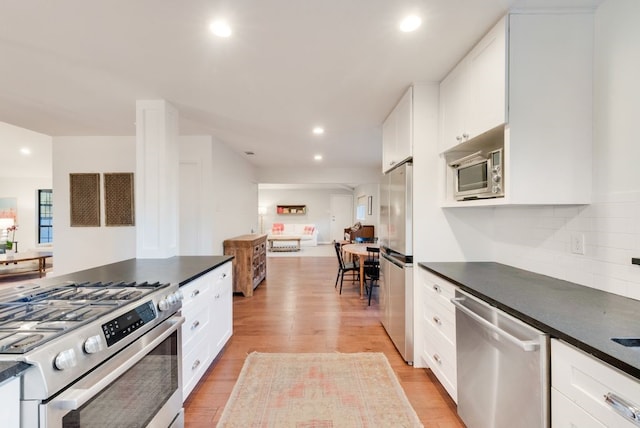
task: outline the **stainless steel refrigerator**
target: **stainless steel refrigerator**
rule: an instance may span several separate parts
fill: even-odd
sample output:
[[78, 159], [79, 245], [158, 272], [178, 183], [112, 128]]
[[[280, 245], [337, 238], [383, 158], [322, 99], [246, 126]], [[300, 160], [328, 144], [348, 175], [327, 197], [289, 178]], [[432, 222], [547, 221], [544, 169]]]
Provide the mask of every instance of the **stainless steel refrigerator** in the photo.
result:
[[380, 304], [381, 322], [397, 349], [408, 364], [413, 364], [414, 347], [413, 341], [413, 264], [412, 225], [412, 201], [413, 183], [412, 164], [410, 161], [396, 167], [385, 175], [380, 192], [380, 218], [379, 240], [381, 249], [380, 266]]

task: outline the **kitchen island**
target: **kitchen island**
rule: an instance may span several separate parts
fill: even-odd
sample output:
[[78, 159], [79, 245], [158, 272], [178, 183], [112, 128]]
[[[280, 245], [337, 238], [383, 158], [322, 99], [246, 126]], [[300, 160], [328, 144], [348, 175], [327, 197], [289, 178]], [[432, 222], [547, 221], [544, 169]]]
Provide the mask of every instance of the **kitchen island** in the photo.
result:
[[[0, 290], [1, 301], [12, 303], [4, 307], [4, 332], [0, 362], [0, 395], [13, 405], [6, 413], [11, 417], [10, 423], [1, 426], [16, 426], [41, 427], [43, 423], [56, 425], [63, 418], [73, 418], [79, 407], [60, 412], [58, 402], [100, 379], [105, 384], [82, 397], [93, 402], [95, 394], [109, 394], [113, 397], [121, 397], [120, 389], [130, 389], [130, 384], [147, 392], [149, 385], [160, 386], [147, 399], [153, 405], [140, 404], [136, 408], [142, 413], [122, 413], [127, 426], [133, 421], [156, 420], [163, 426], [182, 419], [182, 403], [230, 338], [233, 330], [231, 256], [188, 256], [163, 259], [131, 259]], [[96, 418], [104, 419], [105, 415], [96, 410]], [[117, 406], [126, 405], [125, 401], [118, 401]], [[164, 403], [158, 411], [157, 402]]]
[[114, 282], [118, 281], [155, 282], [164, 282], [175, 283], [182, 286], [211, 271], [227, 262], [232, 260], [233, 256], [176, 256], [171, 258], [161, 259], [130, 259], [63, 275], [39, 280], [35, 283], [45, 285], [54, 285], [66, 281], [91, 281]]

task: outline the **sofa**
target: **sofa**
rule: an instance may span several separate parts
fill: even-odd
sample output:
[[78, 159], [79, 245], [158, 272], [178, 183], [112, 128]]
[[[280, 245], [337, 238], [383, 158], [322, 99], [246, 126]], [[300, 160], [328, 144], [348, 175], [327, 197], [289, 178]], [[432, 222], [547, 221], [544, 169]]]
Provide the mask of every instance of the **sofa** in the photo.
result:
[[268, 233], [268, 238], [272, 236], [291, 236], [300, 237], [300, 247], [318, 246], [318, 230], [315, 224], [302, 224], [280, 223], [274, 223]]

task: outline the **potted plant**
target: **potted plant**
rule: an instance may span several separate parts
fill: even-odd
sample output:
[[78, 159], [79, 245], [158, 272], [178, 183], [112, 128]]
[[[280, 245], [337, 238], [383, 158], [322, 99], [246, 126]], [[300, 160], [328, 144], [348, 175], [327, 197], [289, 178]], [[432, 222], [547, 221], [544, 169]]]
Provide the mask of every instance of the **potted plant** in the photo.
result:
[[16, 224], [13, 225], [6, 228], [7, 233], [6, 250], [11, 252], [15, 252], [14, 249], [13, 243], [15, 242], [15, 233], [18, 227]]

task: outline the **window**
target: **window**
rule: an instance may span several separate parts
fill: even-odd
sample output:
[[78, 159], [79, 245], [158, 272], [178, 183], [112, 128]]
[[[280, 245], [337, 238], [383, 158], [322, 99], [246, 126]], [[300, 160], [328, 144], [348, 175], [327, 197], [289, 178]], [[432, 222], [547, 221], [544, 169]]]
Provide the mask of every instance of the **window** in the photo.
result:
[[38, 189], [38, 204], [39, 208], [38, 217], [38, 243], [52, 243], [53, 220], [52, 207], [52, 189]]

